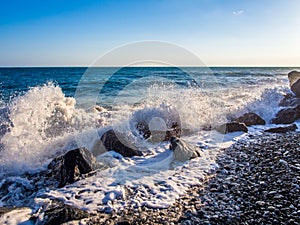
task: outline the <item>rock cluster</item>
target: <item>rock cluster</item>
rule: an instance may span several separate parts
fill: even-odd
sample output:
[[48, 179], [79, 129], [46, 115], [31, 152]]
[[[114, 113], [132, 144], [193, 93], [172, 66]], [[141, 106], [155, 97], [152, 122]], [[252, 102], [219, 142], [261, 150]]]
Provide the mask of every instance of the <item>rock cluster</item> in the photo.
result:
[[271, 121], [271, 123], [278, 124], [290, 124], [294, 122], [299, 119], [300, 119], [300, 72], [294, 71], [293, 71], [288, 74], [288, 78], [290, 83], [290, 87], [293, 94], [287, 94], [280, 103], [279, 105], [284, 108], [279, 111], [276, 115]]
[[219, 168], [214, 171], [203, 180], [199, 181], [199, 185], [193, 186], [170, 207], [166, 209], [154, 209], [145, 207], [133, 208], [127, 205], [123, 210], [109, 214], [89, 218], [84, 220], [86, 222], [102, 224], [205, 224], [294, 224], [300, 224], [300, 149], [298, 141], [300, 137], [300, 133], [280, 134], [266, 134], [260, 136], [252, 137], [247, 141], [242, 141], [235, 144], [229, 148], [224, 150], [219, 156], [218, 162]]

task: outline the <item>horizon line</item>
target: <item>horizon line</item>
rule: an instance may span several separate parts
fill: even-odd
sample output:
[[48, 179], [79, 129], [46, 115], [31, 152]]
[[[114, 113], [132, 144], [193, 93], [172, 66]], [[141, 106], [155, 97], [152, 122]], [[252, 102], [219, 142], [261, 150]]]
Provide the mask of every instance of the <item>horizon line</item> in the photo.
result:
[[253, 68], [292, 68], [290, 67], [300, 68], [300, 65], [210, 65], [204, 66], [186, 65], [170, 66], [172, 65], [167, 66], [161, 65], [146, 65], [128, 66], [114, 65], [100, 66], [80, 65], [18, 65], [16, 66], [0, 66], [0, 68], [67, 68], [65, 67], [74, 68], [91, 68], [89, 67], [98, 68], [116, 68], [120, 67], [139, 68], [143, 68], [148, 67], [150, 68], [155, 67], [159, 68], [160, 67], [166, 67], [166, 68], [170, 67], [174, 67], [197, 68], [214, 67], [214, 68], [218, 67], [222, 67], [224, 68], [229, 67], [233, 67], [248, 68], [246, 67]]

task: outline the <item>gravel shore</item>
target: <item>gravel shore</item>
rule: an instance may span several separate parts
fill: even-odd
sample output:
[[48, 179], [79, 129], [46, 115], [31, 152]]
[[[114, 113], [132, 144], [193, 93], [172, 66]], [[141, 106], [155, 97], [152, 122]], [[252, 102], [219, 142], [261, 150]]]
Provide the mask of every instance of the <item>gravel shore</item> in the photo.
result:
[[246, 140], [239, 141], [229, 148], [221, 152], [217, 161], [219, 168], [208, 175], [204, 181], [199, 181], [199, 185], [191, 187], [186, 194], [176, 201], [177, 202], [167, 209], [153, 209], [144, 207], [131, 209], [125, 208], [124, 210], [105, 215], [92, 217], [85, 221], [91, 224], [206, 224], [300, 224], [300, 133], [290, 133], [288, 134], [265, 134], [258, 136], [251, 136]]

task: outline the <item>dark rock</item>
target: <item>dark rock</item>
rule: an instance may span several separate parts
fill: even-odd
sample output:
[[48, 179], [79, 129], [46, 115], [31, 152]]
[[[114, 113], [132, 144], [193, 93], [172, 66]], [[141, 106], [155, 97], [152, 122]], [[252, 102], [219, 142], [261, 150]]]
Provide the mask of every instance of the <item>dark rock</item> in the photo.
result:
[[113, 130], [108, 130], [108, 131], [104, 133], [100, 139], [100, 140], [96, 141], [92, 149], [92, 153], [96, 156], [106, 152], [106, 151], [110, 151], [112, 150], [120, 154], [125, 157], [142, 156], [142, 152], [134, 148], [137, 148], [134, 146], [126, 140], [125, 139], [123, 134], [116, 132]]
[[292, 108], [285, 108], [281, 110], [276, 114], [275, 118], [271, 120], [271, 123], [278, 124], [289, 124], [294, 122], [298, 119], [300, 118], [300, 105]]
[[292, 125], [280, 127], [272, 128], [266, 130], [263, 132], [276, 133], [283, 133], [292, 132], [296, 130], [297, 128], [296, 124], [292, 124]]
[[116, 225], [128, 225], [132, 224], [128, 221], [121, 221], [116, 223], [118, 224]]
[[288, 77], [290, 84], [291, 89], [294, 94], [298, 97], [300, 97], [300, 72], [296, 71], [291, 71], [293, 72], [288, 73]]
[[131, 129], [133, 133], [138, 134], [142, 136], [146, 139], [153, 142], [169, 141], [172, 136], [180, 137], [182, 132], [180, 116], [176, 109], [172, 106], [167, 104], [161, 104], [160, 106], [152, 108], [146, 108], [139, 110], [135, 111], [132, 116], [130, 123]]
[[234, 122], [243, 123], [247, 126], [258, 125], [264, 125], [266, 124], [265, 119], [264, 121], [261, 117], [254, 113], [250, 112], [251, 113], [247, 113], [233, 120]]
[[248, 132], [248, 130], [245, 124], [243, 123], [233, 122], [229, 122], [231, 123], [227, 123], [220, 126], [216, 128], [217, 131], [223, 134], [235, 132], [241, 131], [244, 132]]
[[[90, 215], [89, 213], [83, 210], [77, 208], [70, 205], [64, 204], [63, 202], [56, 200], [52, 200], [51, 204], [47, 206], [43, 213], [44, 213], [43, 220], [41, 221], [37, 221], [36, 225], [37, 224], [54, 225], [55, 225], [64, 223], [70, 221], [83, 219], [89, 217]], [[32, 218], [32, 220], [37, 220], [37, 218]]]
[[136, 124], [136, 129], [138, 130], [139, 134], [140, 134], [146, 139], [150, 138], [151, 134], [151, 132], [149, 128], [148, 124], [147, 124], [143, 122], [140, 122]]
[[150, 130], [149, 125], [143, 122], [139, 122], [136, 126], [136, 128], [141, 135], [146, 139], [152, 138], [151, 139], [151, 141], [155, 142], [164, 141], [169, 141], [173, 135], [174, 136], [180, 138], [182, 131], [181, 126], [177, 123], [173, 123], [169, 128], [168, 126], [167, 130]]
[[178, 161], [184, 161], [201, 156], [202, 152], [200, 148], [192, 145], [186, 142], [179, 138], [175, 137], [171, 137], [170, 144], [170, 149], [173, 150], [174, 154], [174, 159]]
[[279, 106], [286, 107], [295, 107], [299, 105], [300, 105], [300, 98], [295, 97], [293, 94], [286, 94], [282, 100], [280, 101]]
[[101, 166], [97, 162], [95, 158], [90, 151], [85, 148], [77, 148], [79, 149], [72, 150], [68, 152], [64, 155], [54, 158], [48, 166], [49, 171], [48, 176], [53, 177], [59, 182], [58, 187], [62, 187], [69, 183], [74, 183], [82, 174], [86, 174], [90, 172], [99, 168]]
[[171, 137], [175, 136], [176, 137], [180, 138], [182, 131], [182, 130], [181, 126], [177, 123], [173, 123], [170, 128], [166, 131], [166, 133], [165, 137], [163, 141], [170, 141]]

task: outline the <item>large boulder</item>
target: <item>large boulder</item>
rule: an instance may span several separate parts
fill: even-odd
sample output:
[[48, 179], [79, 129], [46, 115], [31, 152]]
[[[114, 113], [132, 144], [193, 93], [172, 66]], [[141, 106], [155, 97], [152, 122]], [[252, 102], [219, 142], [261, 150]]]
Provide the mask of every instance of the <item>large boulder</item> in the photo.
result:
[[248, 132], [248, 130], [245, 124], [243, 123], [233, 122], [229, 122], [231, 123], [227, 123], [217, 127], [216, 130], [221, 133], [224, 134], [235, 132]]
[[234, 122], [243, 123], [247, 126], [258, 125], [264, 125], [266, 124], [265, 120], [261, 118], [261, 117], [254, 113], [250, 112], [251, 113], [246, 113], [243, 115], [233, 120]]
[[290, 87], [293, 93], [298, 97], [300, 97], [300, 72], [296, 71], [291, 71], [293, 72], [288, 73], [288, 78], [290, 83]]
[[43, 214], [40, 218], [37, 214], [30, 219], [36, 223], [34, 224], [40, 224], [55, 225], [65, 223], [70, 221], [83, 219], [89, 217], [90, 215], [89, 213], [83, 210], [77, 208], [73, 206], [69, 205], [57, 200], [52, 200], [50, 204], [43, 209], [39, 214]]
[[72, 150], [68, 152], [64, 155], [54, 158], [48, 166], [48, 177], [53, 177], [58, 183], [58, 187], [62, 187], [69, 183], [73, 183], [84, 174], [89, 173], [101, 167], [97, 162], [96, 158], [94, 157], [88, 149], [84, 148], [77, 148], [79, 149]]
[[273, 128], [268, 129], [263, 132], [276, 133], [283, 133], [292, 132], [296, 130], [297, 128], [296, 124], [291, 124], [293, 125], [279, 127]]
[[174, 154], [174, 160], [181, 161], [186, 161], [200, 156], [203, 154], [200, 148], [192, 145], [186, 142], [179, 138], [175, 137], [171, 137], [170, 142], [170, 149], [173, 150]]
[[281, 109], [271, 121], [271, 123], [276, 124], [290, 124], [294, 122], [298, 119], [300, 119], [300, 105], [297, 105], [299, 106], [287, 108]]
[[104, 133], [100, 139], [95, 142], [93, 148], [92, 147], [92, 152], [94, 156], [97, 156], [108, 151], [112, 150], [120, 154], [125, 157], [142, 156], [142, 152], [136, 149], [135, 148], [130, 142], [125, 139], [123, 134], [116, 132], [113, 130], [108, 130], [108, 131]]

